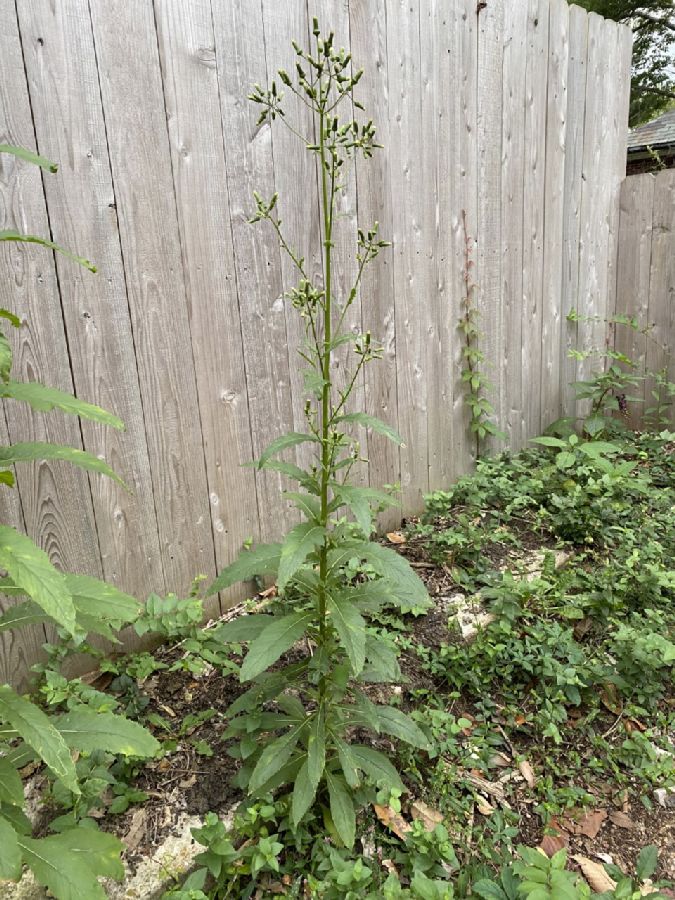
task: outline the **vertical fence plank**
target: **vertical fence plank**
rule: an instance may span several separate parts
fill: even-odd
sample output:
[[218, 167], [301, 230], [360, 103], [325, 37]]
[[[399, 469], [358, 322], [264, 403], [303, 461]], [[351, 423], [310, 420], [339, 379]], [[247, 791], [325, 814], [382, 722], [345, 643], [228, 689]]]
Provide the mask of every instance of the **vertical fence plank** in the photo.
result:
[[[265, 86], [268, 76], [265, 55], [265, 40], [261, 8], [242, 1], [212, 0], [229, 196], [244, 349], [244, 357], [252, 435], [253, 453], [257, 457], [268, 444], [286, 430], [293, 421], [287, 335], [279, 250], [275, 235], [268, 223], [248, 224], [254, 205], [252, 195], [255, 189], [266, 199], [272, 198], [275, 188], [270, 125], [257, 126], [259, 109], [246, 99], [255, 82]], [[270, 470], [256, 474], [261, 540], [275, 540], [294, 519], [279, 492], [288, 483]], [[287, 454], [286, 458], [295, 462], [295, 455]]]
[[141, 598], [153, 591], [163, 591], [164, 584], [142, 406], [120, 248], [115, 199], [112, 185], [89, 13], [87, 4], [56, 6], [37, 0], [18, 6], [25, 60], [40, 152], [60, 162], [58, 178], [44, 180], [54, 240], [67, 247], [80, 248], [97, 263], [98, 274], [91, 278], [57, 256], [64, 320], [67, 329], [75, 386], [79, 395], [116, 413], [126, 425], [124, 434], [89, 422], [81, 422], [86, 450], [105, 458], [130, 488], [128, 492], [108, 478], [91, 477], [91, 484], [105, 578]]
[[[355, 93], [376, 126], [376, 140], [385, 147], [376, 151], [370, 160], [357, 160], [358, 226], [365, 231], [378, 221], [380, 237], [390, 241], [393, 233], [389, 146], [389, 87], [387, 73], [386, 0], [350, 0], [350, 39], [355, 64], [366, 69]], [[392, 247], [381, 252], [374, 264], [367, 266], [361, 284], [362, 327], [372, 332], [374, 342], [383, 348], [382, 359], [370, 366], [365, 378], [365, 408], [368, 413], [382, 419], [395, 428], [399, 429], [396, 372], [397, 363], [395, 337], [395, 284], [393, 276]], [[401, 477], [399, 449], [396, 445], [372, 433], [368, 439], [369, 479], [372, 486], [381, 487], [386, 484], [397, 484]], [[394, 527], [400, 514], [397, 509], [381, 514], [380, 527]]]
[[[606, 22], [592, 12], [588, 19], [588, 53], [582, 179], [581, 218], [579, 255], [579, 280], [577, 309], [584, 318], [578, 322], [577, 339], [579, 349], [589, 355], [577, 365], [577, 380], [586, 380], [598, 365], [597, 354], [604, 348], [607, 290], [608, 213], [603, 205], [607, 198], [610, 175], [604, 142], [607, 129], [608, 119], [605, 84], [613, 82], [608, 70], [608, 49], [605, 45]], [[585, 414], [588, 403], [577, 404], [577, 415]]]
[[523, 197], [523, 317], [522, 348], [524, 433], [526, 437], [540, 433], [542, 419], [541, 390], [543, 298], [542, 293], [544, 266], [544, 205], [547, 135], [546, 131], [547, 101], [548, 52], [549, 30], [548, 0], [529, 0], [528, 10], [525, 85], [525, 173]]
[[[485, 356], [485, 373], [494, 386], [487, 394], [495, 410], [495, 422], [502, 431], [506, 422], [505, 397], [502, 360], [504, 353], [504, 334], [502, 330], [501, 262], [502, 130], [503, 105], [502, 86], [503, 40], [505, 15], [504, 1], [489, 3], [479, 14], [478, 43], [478, 214], [477, 298], [479, 298], [480, 326], [482, 332], [481, 349]], [[503, 440], [488, 439], [485, 445], [494, 452], [503, 446]]]
[[420, 205], [427, 194], [419, 161], [421, 150], [420, 40], [418, 10], [405, 0], [397, 0], [388, 5], [386, 19], [390, 122], [390, 174], [392, 185], [394, 279], [396, 286], [397, 384], [400, 429], [404, 442], [401, 452], [401, 487], [404, 508], [411, 513], [422, 508], [422, 497], [428, 488], [427, 391], [426, 354], [422, 302], [428, 302], [428, 269], [424, 259], [426, 244], [420, 219]]
[[567, 318], [571, 310], [579, 306], [579, 250], [581, 219], [582, 184], [588, 43], [588, 15], [580, 6], [572, 5], [569, 9], [569, 61], [567, 85], [567, 100], [562, 244], [562, 275], [560, 313], [562, 323], [561, 330], [560, 390], [563, 415], [569, 416], [575, 413], [574, 390], [571, 384], [577, 379], [577, 363], [569, 354], [577, 345], [577, 324]]
[[[27, 381], [38, 381], [72, 393], [73, 384], [69, 361], [69, 351], [63, 327], [59, 287], [52, 253], [27, 245], [4, 243], [1, 249], [4, 275], [0, 280], [0, 305], [14, 311], [22, 320], [21, 330], [9, 329], [14, 351], [14, 378]], [[45, 462], [18, 467], [17, 476], [26, 529], [60, 568], [100, 576], [101, 564], [90, 490], [87, 474], [62, 462]], [[0, 10], [3, 23], [3, 51], [0, 55], [0, 141], [36, 149], [35, 140], [14, 5], [3, 0]], [[0, 228], [15, 229], [48, 237], [50, 232], [39, 169], [4, 155], [0, 160]], [[12, 441], [40, 440], [82, 447], [79, 423], [75, 418], [56, 413], [45, 415], [31, 413], [25, 405], [9, 401], [5, 404], [9, 436]], [[91, 277], [82, 271], [81, 278]]]
[[168, 589], [184, 593], [197, 573], [214, 573], [214, 552], [189, 323], [157, 43], [151, 0], [129, 6], [121, 0], [90, 5], [113, 179], [119, 214], [120, 235], [144, 409], [162, 556]]
[[[652, 244], [652, 230], [655, 178], [652, 174], [640, 174], [626, 178], [621, 188], [618, 251], [616, 275], [616, 313], [635, 317], [640, 330], [625, 326], [617, 326], [615, 332], [615, 348], [635, 363], [637, 372], [643, 372], [646, 364], [647, 338], [642, 329], [647, 326], [649, 318], [650, 279]], [[630, 423], [632, 427], [637, 427], [641, 419], [643, 409], [636, 404], [630, 404]], [[644, 383], [630, 391], [632, 395], [644, 397]]]
[[[675, 355], [673, 351], [673, 336], [675, 332], [675, 169], [660, 171], [655, 179], [654, 192], [648, 319], [650, 327], [650, 339], [647, 343], [646, 354], [646, 371], [654, 373], [663, 370], [666, 378], [675, 383]], [[651, 393], [656, 387], [654, 379], [650, 377], [645, 384], [645, 397], [648, 406], [654, 406], [654, 399]], [[670, 408], [671, 422], [675, 421], [675, 412]]]
[[521, 350], [523, 339], [523, 208], [525, 135], [525, 94], [524, 90], [526, 70], [527, 0], [516, 0], [505, 19], [503, 71], [502, 173], [501, 214], [502, 248], [502, 329], [505, 341], [503, 366], [507, 443], [514, 451], [523, 445], [523, 375]]
[[[156, 4], [156, 13], [181, 241], [183, 250], [186, 283], [191, 313], [190, 318], [212, 520], [218, 569], [232, 561], [247, 538], [260, 532], [254, 474], [251, 468], [240, 468], [253, 457], [238, 298], [228, 198], [228, 187], [220, 108], [217, 66], [210, 0], [200, 0], [188, 4], [175, 0], [163, 0]], [[246, 590], [240, 586], [228, 593], [229, 602], [241, 598]]]
[[546, 127], [546, 153], [544, 195], [544, 249], [542, 303], [541, 366], [541, 429], [545, 428], [561, 416], [561, 354], [562, 328], [560, 295], [562, 283], [565, 164], [567, 129], [567, 87], [569, 56], [569, 8], [565, 0], [549, 0], [549, 37]]

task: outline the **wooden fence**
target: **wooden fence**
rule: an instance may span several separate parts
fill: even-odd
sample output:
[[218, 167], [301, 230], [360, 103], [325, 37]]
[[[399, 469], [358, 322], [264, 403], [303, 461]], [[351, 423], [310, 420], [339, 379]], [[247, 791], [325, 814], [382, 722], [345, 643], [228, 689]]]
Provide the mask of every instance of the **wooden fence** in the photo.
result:
[[[358, 386], [356, 404], [396, 425], [406, 441], [400, 452], [375, 435], [364, 440], [370, 462], [358, 475], [374, 484], [401, 482], [403, 512], [419, 511], [424, 492], [447, 485], [472, 464], [472, 448], [462, 383], [459, 319], [463, 288], [463, 209], [472, 235], [483, 332], [497, 418], [515, 449], [572, 404], [566, 384], [580, 373], [566, 352], [575, 341], [586, 347], [605, 339], [599, 324], [566, 327], [570, 308], [601, 318], [614, 304], [619, 185], [624, 171], [631, 37], [629, 30], [558, 0], [223, 0], [0, 0], [0, 141], [31, 147], [60, 162], [59, 174], [49, 177], [10, 158], [0, 158], [0, 225], [47, 235], [96, 261], [96, 277], [34, 248], [4, 245], [0, 257], [0, 303], [20, 313], [25, 323], [15, 344], [19, 375], [71, 391], [116, 412], [127, 423], [124, 435], [56, 415], [32, 415], [8, 403], [0, 420], [0, 441], [34, 438], [66, 442], [104, 456], [132, 488], [130, 493], [55, 461], [18, 470], [18, 490], [2, 493], [2, 519], [24, 527], [63, 569], [94, 574], [142, 597], [151, 591], [186, 591], [196, 572], [211, 576], [234, 557], [245, 538], [276, 538], [290, 520], [276, 475], [240, 468], [274, 437], [303, 421], [304, 394], [296, 356], [300, 325], [282, 297], [292, 275], [268, 229], [248, 226], [252, 191], [280, 192], [281, 217], [315, 275], [322, 274], [314, 164], [282, 128], [255, 127], [257, 113], [245, 99], [251, 85], [294, 63], [290, 40], [306, 41], [315, 14], [366, 69], [357, 94], [376, 124], [384, 150], [349, 173], [339, 222], [337, 287], [344, 296], [354, 271], [347, 252], [357, 231], [376, 220], [393, 245], [367, 273], [349, 325], [370, 330], [384, 344], [384, 358]], [[35, 657], [44, 635], [39, 629], [4, 640], [0, 678], [12, 680]], [[288, 103], [306, 129], [304, 110]]]
[[[619, 238], [617, 272], [616, 312], [635, 317], [638, 329], [619, 325], [615, 329], [615, 346], [633, 361], [638, 375], [663, 371], [668, 381], [675, 382], [675, 170], [671, 169], [654, 174], [633, 175], [626, 178], [621, 188]], [[642, 399], [644, 405], [632, 404], [632, 423], [637, 425], [644, 410], [655, 406], [653, 392], [659, 390], [654, 378], [650, 376], [630, 391], [632, 396]]]

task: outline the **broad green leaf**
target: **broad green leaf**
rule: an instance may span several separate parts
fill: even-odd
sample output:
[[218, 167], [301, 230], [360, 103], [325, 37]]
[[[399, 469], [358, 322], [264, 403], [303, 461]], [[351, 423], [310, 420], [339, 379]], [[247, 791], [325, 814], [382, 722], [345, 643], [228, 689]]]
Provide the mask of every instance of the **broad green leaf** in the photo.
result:
[[4, 334], [0, 333], [0, 380], [5, 382], [9, 381], [11, 371], [13, 356], [11, 346], [8, 340]]
[[25, 863], [29, 866], [38, 882], [46, 887], [60, 900], [101, 900], [106, 900], [106, 894], [85, 860], [69, 850], [62, 842], [63, 835], [59, 834], [36, 840], [28, 837], [19, 837], [19, 843]]
[[548, 447], [563, 449], [568, 449], [568, 443], [562, 439], [550, 436], [543, 436], [530, 439], [532, 443], [536, 443]]
[[53, 845], [58, 845], [66, 852], [73, 855], [80, 861], [96, 876], [122, 881], [125, 874], [125, 870], [120, 858], [123, 846], [120, 840], [112, 834], [88, 827], [75, 827], [67, 830], [49, 839]]
[[9, 607], [0, 617], [0, 632], [11, 629], [53, 621], [33, 600], [28, 600], [23, 602]]
[[249, 796], [253, 797], [261, 798], [267, 796], [278, 788], [282, 786], [293, 784], [298, 774], [305, 756], [297, 754], [292, 758], [270, 778], [258, 788], [254, 790], [248, 785]]
[[639, 855], [636, 865], [636, 874], [639, 880], [642, 882], [651, 877], [657, 869], [658, 861], [658, 848], [654, 845], [650, 845], [642, 848]]
[[313, 612], [304, 611], [277, 618], [265, 628], [250, 646], [249, 651], [243, 662], [240, 672], [240, 681], [244, 682], [253, 679], [271, 665], [298, 640], [302, 637], [314, 618]]
[[14, 487], [15, 481], [14, 474], [9, 470], [2, 470], [0, 473], [0, 484], [5, 484], [10, 487]]
[[351, 744], [349, 748], [351, 756], [356, 766], [360, 769], [375, 783], [381, 782], [387, 787], [401, 790], [404, 786], [399, 775], [394, 767], [384, 754], [368, 746]]
[[99, 750], [126, 756], [151, 757], [155, 755], [161, 746], [149, 731], [137, 723], [122, 716], [111, 713], [99, 713], [91, 709], [81, 707], [54, 719], [54, 724], [68, 746], [73, 749], [88, 752]]
[[246, 641], [251, 641], [258, 637], [262, 630], [275, 620], [273, 616], [260, 614], [253, 614], [242, 616], [216, 627], [210, 633], [217, 640], [227, 643]]
[[325, 718], [322, 706], [313, 718], [308, 735], [307, 772], [311, 783], [316, 790], [324, 772], [326, 757], [326, 735]]
[[306, 720], [291, 727], [287, 733], [274, 740], [264, 748], [252, 773], [249, 782], [249, 791], [256, 791], [279, 771], [289, 760], [298, 742], [302, 730], [305, 726]]
[[338, 757], [343, 774], [348, 785], [353, 789], [357, 788], [360, 784], [361, 780], [357, 771], [358, 767], [357, 761], [351, 751], [351, 747], [348, 743], [338, 736], [334, 736], [333, 741], [338, 753]]
[[288, 491], [283, 493], [284, 498], [292, 502], [306, 517], [309, 521], [315, 521], [319, 519], [321, 507], [319, 498], [311, 494], [296, 492], [292, 492]]
[[316, 785], [313, 785], [308, 773], [308, 764], [305, 760], [299, 771], [293, 788], [291, 816], [294, 826], [297, 826], [311, 806], [316, 795]]
[[11, 230], [0, 231], [0, 242], [7, 241], [21, 243], [31, 243], [40, 245], [57, 252], [87, 269], [94, 274], [98, 270], [90, 261], [71, 252], [57, 244], [47, 239], [35, 235], [25, 234]]
[[80, 791], [74, 765], [67, 744], [45, 713], [27, 699], [18, 695], [7, 685], [0, 685], [0, 720], [9, 724], [40, 757], [56, 777], [72, 792], [79, 795]]
[[424, 750], [429, 748], [429, 741], [417, 725], [406, 715], [398, 709], [388, 706], [376, 706], [381, 731], [391, 735], [413, 746]]
[[22, 857], [18, 842], [17, 834], [8, 821], [0, 816], [0, 882], [5, 881], [19, 881], [22, 871]]
[[205, 596], [210, 596], [235, 584], [242, 581], [248, 581], [259, 575], [275, 574], [278, 568], [281, 551], [281, 544], [260, 544], [253, 549], [243, 551], [235, 561], [224, 569], [221, 572], [207, 590]]
[[28, 403], [33, 409], [43, 412], [47, 412], [54, 409], [121, 430], [125, 429], [124, 424], [119, 418], [97, 406], [80, 400], [69, 393], [45, 386], [37, 382], [17, 382], [11, 381], [7, 383], [0, 383], [0, 397], [9, 398]]
[[271, 457], [275, 456], [284, 450], [307, 442], [320, 443], [314, 435], [294, 432], [291, 432], [281, 436], [272, 442], [263, 452], [256, 462], [258, 469], [262, 468]]
[[576, 457], [574, 453], [566, 450], [564, 451], [560, 451], [556, 456], [556, 464], [559, 469], [568, 469], [575, 465]]
[[362, 412], [356, 412], [339, 416], [335, 420], [336, 423], [354, 423], [369, 428], [391, 440], [399, 446], [403, 446], [403, 441], [401, 437], [395, 429], [381, 420]]
[[295, 526], [287, 535], [283, 543], [281, 553], [278, 571], [277, 585], [280, 592], [282, 592], [294, 574], [303, 564], [310, 553], [325, 540], [326, 531], [323, 527], [312, 522], [306, 522]]
[[366, 637], [366, 657], [371, 665], [366, 665], [362, 673], [362, 677], [372, 683], [386, 683], [401, 680], [401, 673], [395, 650], [384, 640], [369, 633]]
[[112, 585], [89, 576], [66, 574], [64, 578], [67, 586], [72, 595], [78, 614], [87, 614], [92, 617], [98, 617], [110, 623], [117, 629], [136, 620], [142, 608], [140, 602], [135, 598], [119, 590]]
[[356, 820], [354, 807], [351, 795], [344, 780], [339, 776], [326, 772], [326, 778], [329, 795], [331, 817], [338, 834], [343, 843], [348, 849], [354, 845]]
[[31, 836], [33, 827], [31, 822], [21, 808], [17, 806], [12, 806], [4, 803], [0, 803], [0, 816], [7, 820], [12, 827], [18, 834], [27, 835]]
[[73, 634], [76, 630], [76, 612], [74, 602], [63, 575], [54, 568], [46, 553], [36, 546], [29, 538], [10, 527], [2, 525], [0, 529], [0, 567], [6, 571], [16, 586], [22, 589], [56, 622]]
[[345, 505], [352, 511], [358, 524], [367, 539], [369, 538], [373, 528], [373, 521], [376, 509], [382, 509], [397, 505], [395, 500], [390, 495], [376, 489], [351, 485], [331, 484], [333, 494], [338, 502]]
[[124, 482], [105, 462], [94, 455], [85, 451], [70, 447], [43, 442], [26, 442], [0, 447], [0, 465], [9, 465], [27, 461], [54, 459], [67, 461], [83, 469], [98, 472], [111, 478], [126, 488]]
[[358, 558], [371, 564], [386, 583], [383, 587], [390, 596], [391, 602], [395, 602], [402, 607], [428, 607], [431, 603], [425, 585], [402, 556], [394, 551], [375, 542], [359, 542], [349, 547], [341, 547], [329, 553], [329, 569], [334, 570], [346, 564], [353, 558]]
[[620, 448], [614, 443], [602, 441], [579, 442], [578, 449], [591, 458], [595, 458], [603, 454], [610, 455], [616, 454], [620, 452]]
[[[291, 463], [280, 460], [269, 459], [263, 464], [258, 467], [261, 469], [276, 471], [296, 481], [307, 490], [315, 494], [319, 493], [319, 486], [316, 478], [304, 470]], [[255, 465], [257, 468], [257, 463], [245, 464], [248, 465]]]
[[0, 153], [10, 154], [22, 160], [36, 165], [53, 174], [57, 172], [58, 168], [57, 164], [34, 152], [21, 147], [5, 144], [0, 144]]
[[339, 636], [340, 642], [346, 652], [351, 664], [353, 674], [357, 675], [362, 671], [365, 660], [366, 624], [362, 616], [353, 604], [340, 595], [328, 598], [328, 605], [331, 615], [331, 619]]
[[20, 775], [14, 766], [6, 759], [0, 757], [0, 802], [15, 806], [22, 806], [24, 801], [24, 796], [23, 787]]
[[487, 879], [482, 879], [473, 884], [473, 891], [485, 900], [509, 900], [506, 894], [499, 885], [494, 882]]

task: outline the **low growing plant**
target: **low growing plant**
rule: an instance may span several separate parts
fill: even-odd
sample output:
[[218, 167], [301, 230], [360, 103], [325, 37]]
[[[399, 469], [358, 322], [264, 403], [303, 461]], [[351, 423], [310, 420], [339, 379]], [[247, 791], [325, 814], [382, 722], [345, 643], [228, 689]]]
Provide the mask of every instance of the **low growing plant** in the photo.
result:
[[[367, 779], [401, 790], [401, 780], [386, 756], [357, 737], [360, 730], [386, 734], [423, 748], [428, 744], [421, 730], [399, 709], [373, 703], [363, 689], [364, 682], [392, 680], [398, 671], [395, 651], [368, 631], [367, 619], [388, 603], [407, 609], [429, 605], [425, 586], [401, 556], [371, 540], [376, 511], [394, 504], [390, 494], [350, 484], [350, 474], [361, 453], [358, 443], [347, 433], [351, 426], [362, 425], [400, 444], [402, 439], [388, 425], [364, 413], [348, 411], [348, 403], [363, 367], [381, 355], [368, 332], [356, 335], [344, 328], [345, 318], [358, 293], [363, 271], [387, 244], [379, 239], [377, 224], [358, 232], [355, 280], [346, 296], [336, 297], [333, 280], [335, 219], [345, 171], [354, 156], [370, 157], [376, 147], [372, 122], [356, 123], [352, 108], [363, 108], [352, 95], [362, 73], [352, 71], [350, 55], [335, 48], [332, 34], [323, 37], [314, 19], [312, 51], [294, 45], [297, 58], [294, 76], [280, 70], [279, 83], [298, 97], [313, 113], [314, 133], [300, 137], [307, 151], [316, 157], [319, 173], [324, 282], [316, 283], [308, 273], [302, 256], [289, 246], [282, 229], [276, 194], [268, 201], [255, 194], [256, 208], [252, 221], [269, 223], [298, 272], [299, 281], [285, 296], [305, 324], [306, 340], [299, 354], [306, 364], [306, 432], [282, 435], [265, 450], [255, 465], [283, 473], [300, 486], [285, 495], [304, 517], [279, 544], [266, 544], [246, 551], [219, 575], [206, 593], [211, 594], [258, 575], [275, 575], [279, 594], [273, 613], [243, 616], [218, 630], [221, 640], [250, 642], [239, 676], [252, 687], [228, 709], [231, 720], [226, 736], [238, 736], [242, 763], [238, 781], [252, 799], [292, 785], [291, 819], [296, 827], [317, 802], [330, 835], [348, 848], [354, 844], [356, 824], [354, 790]], [[286, 118], [282, 91], [274, 81], [268, 90], [256, 85], [250, 99], [262, 108], [258, 124], [280, 122], [299, 134]], [[332, 382], [331, 355], [348, 346], [354, 362], [342, 389]], [[305, 443], [315, 449], [314, 461], [306, 470], [278, 459], [279, 453]], [[309, 652], [276, 665], [283, 654], [302, 640]], [[355, 519], [349, 522], [341, 512], [347, 507]]]

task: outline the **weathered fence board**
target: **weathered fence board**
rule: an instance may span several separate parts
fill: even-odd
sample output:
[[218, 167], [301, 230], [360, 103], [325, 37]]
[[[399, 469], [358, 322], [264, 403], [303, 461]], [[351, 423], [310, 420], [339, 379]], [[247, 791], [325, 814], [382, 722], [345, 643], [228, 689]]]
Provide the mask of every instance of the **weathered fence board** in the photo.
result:
[[[279, 494], [287, 482], [275, 473], [239, 468], [284, 430], [303, 427], [305, 392], [296, 350], [303, 331], [283, 294], [292, 284], [292, 269], [265, 222], [251, 228], [252, 192], [280, 193], [279, 207], [289, 238], [318, 284], [324, 279], [315, 164], [282, 126], [257, 125], [258, 110], [245, 100], [253, 83], [268, 83], [279, 66], [293, 69], [292, 37], [305, 44], [315, 14], [366, 71], [357, 89], [385, 149], [349, 168], [336, 225], [335, 294], [344, 298], [356, 271], [349, 251], [357, 230], [379, 220], [381, 236], [393, 243], [366, 272], [347, 324], [370, 330], [385, 355], [358, 383], [354, 404], [398, 427], [405, 444], [400, 450], [374, 434], [361, 435], [370, 462], [357, 475], [371, 485], [402, 483], [401, 512], [418, 513], [425, 492], [448, 484], [470, 467], [475, 451], [462, 381], [462, 337], [458, 327], [464, 294], [465, 214], [483, 334], [480, 341], [498, 424], [514, 449], [573, 404], [565, 381], [590, 369], [568, 358], [578, 339], [586, 348], [603, 341], [605, 314], [621, 305], [615, 247], [630, 233], [618, 206], [626, 131], [630, 32], [559, 0], [422, 0], [294, 0], [253, 4], [237, 0], [108, 0], [27, 0], [17, 5], [0, 0], [5, 26], [0, 39], [0, 140], [19, 142], [61, 159], [62, 174], [48, 178], [13, 160], [0, 160], [0, 219], [54, 236], [96, 259], [101, 273], [93, 277], [34, 249], [4, 247], [0, 260], [1, 299], [29, 322], [18, 337], [17, 367], [27, 379], [38, 377], [113, 409], [128, 422], [125, 434], [5, 409], [11, 439], [45, 435], [105, 454], [135, 490], [132, 495], [58, 464], [22, 469], [16, 495], [1, 497], [3, 518], [29, 530], [62, 567], [104, 575], [140, 597], [153, 590], [186, 591], [193, 574], [210, 573], [233, 558], [246, 538], [274, 540], [297, 515]], [[4, 646], [3, 677], [15, 677], [37, 649], [38, 632]], [[639, 270], [649, 292], [647, 312], [663, 336], [671, 313], [662, 309], [663, 274]], [[667, 266], [667, 205], [663, 193], [654, 266]], [[572, 307], [599, 320], [572, 326], [565, 319]], [[309, 137], [312, 125], [303, 106], [288, 106]], [[333, 361], [335, 384], [344, 384], [344, 350]], [[301, 447], [286, 458], [307, 462], [311, 450]], [[397, 511], [380, 520], [393, 525]]]

